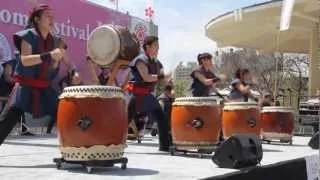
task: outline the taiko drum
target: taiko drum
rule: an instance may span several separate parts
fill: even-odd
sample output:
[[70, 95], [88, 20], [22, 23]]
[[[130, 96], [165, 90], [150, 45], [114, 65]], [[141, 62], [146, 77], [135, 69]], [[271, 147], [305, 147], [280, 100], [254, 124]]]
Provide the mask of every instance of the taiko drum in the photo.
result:
[[182, 98], [176, 98], [172, 108], [171, 124], [172, 132], [173, 142], [177, 148], [191, 148], [200, 149], [211, 148], [219, 141], [219, 137], [221, 129], [221, 107], [217, 103], [215, 98], [209, 97], [184, 97]]
[[128, 123], [124, 95], [120, 88], [104, 86], [75, 86], [65, 88], [60, 97], [57, 119], [58, 132], [60, 144], [60, 148], [63, 158], [67, 160], [81, 161], [92, 160], [108, 160], [119, 159], [122, 157], [125, 145]]
[[272, 107], [264, 107], [261, 112], [262, 130], [262, 135], [264, 139], [274, 139], [287, 140], [287, 141], [291, 140], [293, 134], [294, 126], [294, 111], [292, 108], [288, 107], [270, 106]]
[[257, 134], [255, 135], [260, 136], [261, 124], [259, 118], [259, 110], [257, 104], [252, 102], [229, 102], [224, 104], [224, 106], [222, 116], [222, 122], [223, 136], [225, 140], [229, 138], [231, 136], [235, 134], [244, 133]]

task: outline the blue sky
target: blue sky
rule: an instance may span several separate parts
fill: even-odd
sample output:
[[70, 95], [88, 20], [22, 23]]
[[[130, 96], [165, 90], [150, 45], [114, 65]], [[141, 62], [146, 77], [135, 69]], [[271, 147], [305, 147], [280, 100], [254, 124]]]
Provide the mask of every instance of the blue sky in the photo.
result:
[[[181, 61], [196, 61], [196, 57], [199, 52], [203, 52], [205, 51], [213, 53], [216, 49], [216, 44], [205, 36], [204, 27], [212, 18], [232, 10], [246, 6], [267, 1], [269, 0], [154, 0], [154, 4], [155, 14], [154, 21], [159, 27], [160, 48], [159, 55], [159, 59], [164, 65], [166, 72], [173, 70], [176, 65]], [[145, 18], [144, 14], [144, 10], [146, 6], [147, 0], [119, 0], [119, 10], [124, 12], [128, 11], [132, 15], [142, 18]], [[91, 1], [111, 8], [115, 8], [115, 6], [107, 0], [89, 0]]]

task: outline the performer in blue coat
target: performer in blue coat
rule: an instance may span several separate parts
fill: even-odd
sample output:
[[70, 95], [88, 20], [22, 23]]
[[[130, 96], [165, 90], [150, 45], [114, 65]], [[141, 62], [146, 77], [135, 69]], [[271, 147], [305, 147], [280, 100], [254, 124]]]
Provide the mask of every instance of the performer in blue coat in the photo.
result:
[[192, 95], [195, 97], [206, 97], [210, 96], [210, 94], [214, 92], [219, 95], [221, 96], [218, 92], [215, 87], [215, 83], [220, 80], [212, 71], [213, 66], [212, 61], [212, 55], [209, 53], [199, 53], [198, 58], [199, 68], [198, 68], [191, 73], [191, 76], [193, 80], [193, 84], [192, 82], [191, 87]]
[[0, 145], [2, 143], [19, 120], [21, 113], [26, 112], [32, 113], [34, 118], [38, 118], [49, 114], [53, 120], [47, 132], [50, 133], [56, 118], [58, 98], [58, 94], [52, 87], [52, 81], [58, 73], [60, 61], [65, 60], [65, 53], [66, 45], [61, 39], [51, 34], [51, 29], [53, 26], [53, 13], [49, 6], [45, 5], [41, 5], [33, 10], [29, 18], [27, 28], [14, 34], [13, 39], [16, 47], [20, 54], [14, 77], [16, 83], [10, 95], [9, 100], [0, 118]]
[[165, 76], [163, 71], [163, 67], [161, 63], [157, 58], [159, 46], [158, 37], [152, 36], [148, 36], [145, 40], [143, 46], [144, 52], [135, 58], [129, 66], [131, 67], [132, 77], [131, 81], [129, 82], [128, 89], [132, 95], [128, 105], [128, 115], [129, 121], [133, 120], [137, 114], [137, 112], [142, 113], [148, 113], [156, 119], [158, 123], [159, 135], [159, 151], [169, 151], [169, 147], [171, 143], [169, 135], [169, 122], [165, 119], [164, 114], [158, 101], [155, 95], [155, 87], [158, 82], [164, 80]]
[[258, 98], [254, 97], [251, 92], [251, 89], [254, 84], [252, 83], [252, 79], [250, 73], [251, 72], [247, 69], [238, 69], [235, 74], [235, 78], [232, 80], [231, 85], [231, 91], [229, 95], [229, 99], [233, 101], [242, 101], [246, 102], [250, 99], [248, 98], [252, 99], [257, 102], [258, 100]]

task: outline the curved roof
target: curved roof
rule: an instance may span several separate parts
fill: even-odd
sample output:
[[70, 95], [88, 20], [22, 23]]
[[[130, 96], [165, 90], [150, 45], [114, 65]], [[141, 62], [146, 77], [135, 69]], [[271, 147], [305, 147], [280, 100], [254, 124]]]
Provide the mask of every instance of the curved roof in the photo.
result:
[[278, 40], [279, 42], [279, 51], [283, 52], [300, 53], [309, 53], [310, 36], [313, 29], [320, 20], [319, 16], [320, 14], [320, 1], [316, 0], [296, 0], [289, 30], [279, 33], [279, 28], [281, 16], [282, 0], [274, 0], [263, 3], [257, 4], [223, 14], [213, 19], [205, 26], [206, 36], [215, 41], [216, 41], [219, 47], [230, 46], [245, 48], [253, 48], [262, 51], [271, 52], [278, 51]]

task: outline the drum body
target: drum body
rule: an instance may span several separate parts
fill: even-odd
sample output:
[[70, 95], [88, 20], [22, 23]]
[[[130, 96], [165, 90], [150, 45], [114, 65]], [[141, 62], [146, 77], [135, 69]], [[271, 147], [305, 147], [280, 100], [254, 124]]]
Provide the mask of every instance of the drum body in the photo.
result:
[[125, 29], [115, 28], [111, 26], [107, 25], [102, 25], [93, 30], [89, 37], [87, 44], [87, 50], [88, 54], [93, 61], [97, 64], [101, 66], [107, 66], [111, 64], [118, 59], [128, 60], [129, 61], [133, 60], [137, 56], [138, 56], [140, 51], [140, 47], [138, 39], [127, 30]]
[[292, 137], [294, 128], [294, 111], [292, 108], [286, 107], [270, 106], [272, 107], [264, 107], [260, 115], [262, 123], [262, 133], [263, 139], [270, 140], [276, 139], [286, 141], [290, 141]]
[[128, 124], [124, 95], [120, 88], [104, 86], [74, 86], [65, 88], [60, 97], [57, 119], [57, 123], [60, 146], [60, 150], [64, 159], [71, 161], [104, 160], [113, 160], [122, 158], [123, 152], [124, 151]]
[[210, 149], [214, 147], [218, 142], [221, 129], [221, 117], [220, 119], [221, 110], [219, 105], [217, 105], [215, 98], [205, 97], [187, 97], [185, 98], [176, 98], [172, 108], [171, 119], [171, 126], [172, 132], [173, 142], [177, 149]]
[[235, 134], [244, 133], [248, 133], [255, 134], [260, 137], [261, 124], [259, 118], [259, 112], [258, 107], [256, 103], [248, 102], [231, 102], [229, 103], [225, 103], [224, 106], [222, 116], [222, 123], [223, 135], [225, 140], [229, 138], [231, 136]]

